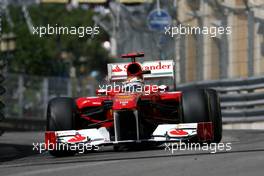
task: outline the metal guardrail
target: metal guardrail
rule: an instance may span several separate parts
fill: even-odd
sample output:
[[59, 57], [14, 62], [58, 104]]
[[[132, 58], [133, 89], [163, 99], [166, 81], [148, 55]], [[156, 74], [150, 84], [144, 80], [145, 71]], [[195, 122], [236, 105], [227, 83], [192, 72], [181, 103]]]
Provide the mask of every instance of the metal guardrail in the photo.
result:
[[0, 123], [0, 129], [1, 129], [5, 131], [44, 131], [46, 128], [46, 121], [44, 120], [22, 119], [18, 119], [12, 118], [14, 119], [6, 119]]
[[264, 120], [264, 77], [252, 77], [245, 79], [231, 79], [211, 81], [203, 81], [178, 85], [178, 89], [182, 90], [192, 88], [212, 88], [218, 91], [220, 98], [222, 111], [223, 121], [251, 121]]
[[[264, 121], [264, 77], [255, 77], [251, 78], [245, 79], [240, 79], [209, 81], [204, 81], [192, 83], [181, 84], [176, 87], [181, 90], [192, 88], [213, 88], [217, 90], [220, 96], [223, 119], [223, 122], [241, 122]], [[43, 130], [45, 127], [45, 122], [43, 118], [37, 118], [37, 120], [20, 118], [18, 119], [14, 119], [10, 118], [5, 120], [5, 122], [0, 123], [0, 129], [11, 130], [17, 129], [22, 130]]]

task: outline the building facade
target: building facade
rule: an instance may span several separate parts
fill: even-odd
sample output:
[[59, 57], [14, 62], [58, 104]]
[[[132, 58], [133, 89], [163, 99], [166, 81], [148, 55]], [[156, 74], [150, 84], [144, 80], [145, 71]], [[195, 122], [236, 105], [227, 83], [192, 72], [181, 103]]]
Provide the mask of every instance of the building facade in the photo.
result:
[[180, 35], [179, 40], [176, 40], [176, 63], [178, 71], [177, 81], [182, 83], [187, 82], [205, 80], [212, 80], [230, 78], [240, 78], [264, 75], [264, 2], [260, 0], [245, 1], [241, 0], [177, 0], [177, 19], [181, 25], [192, 27], [208, 28], [217, 27], [229, 28], [232, 32], [222, 34], [222, 31], [215, 36], [200, 34], [194, 34]]

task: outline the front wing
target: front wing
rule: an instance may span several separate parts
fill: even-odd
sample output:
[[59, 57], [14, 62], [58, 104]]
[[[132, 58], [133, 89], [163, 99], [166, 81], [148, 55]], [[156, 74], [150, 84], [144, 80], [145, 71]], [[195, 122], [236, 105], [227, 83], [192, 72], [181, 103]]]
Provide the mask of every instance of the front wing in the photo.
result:
[[112, 145], [126, 143], [156, 142], [159, 143], [172, 142], [187, 141], [195, 140], [199, 142], [208, 142], [213, 140], [213, 127], [211, 122], [202, 122], [200, 123], [193, 123], [171, 124], [163, 124], [158, 126], [154, 131], [150, 139], [130, 140], [124, 140], [120, 141], [112, 140], [111, 141], [109, 133], [105, 127], [99, 128], [77, 130], [57, 131], [46, 131], [45, 136], [45, 140], [46, 148], [51, 144], [55, 145], [60, 144], [74, 145], [82, 143], [83, 144], [88, 144], [92, 146]]

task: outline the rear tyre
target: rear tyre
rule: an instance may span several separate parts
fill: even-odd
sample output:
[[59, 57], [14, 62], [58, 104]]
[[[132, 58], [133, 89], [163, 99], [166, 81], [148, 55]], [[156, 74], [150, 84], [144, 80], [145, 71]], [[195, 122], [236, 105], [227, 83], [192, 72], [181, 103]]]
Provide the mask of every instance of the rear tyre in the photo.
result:
[[185, 123], [191, 123], [208, 122], [213, 122], [214, 140], [210, 142], [215, 142], [217, 143], [221, 141], [222, 135], [222, 119], [219, 99], [216, 91], [211, 89], [189, 89], [191, 90], [187, 90], [183, 91], [182, 100], [182, 122]]
[[[71, 98], [62, 97], [58, 98], [55, 98], [50, 101], [48, 105], [47, 114], [47, 131], [57, 131], [68, 130], [72, 130], [76, 129], [76, 125], [77, 109], [75, 101]], [[75, 154], [76, 152], [75, 151], [65, 150], [52, 150], [48, 152], [54, 156], [60, 157], [65, 156], [70, 156]]]

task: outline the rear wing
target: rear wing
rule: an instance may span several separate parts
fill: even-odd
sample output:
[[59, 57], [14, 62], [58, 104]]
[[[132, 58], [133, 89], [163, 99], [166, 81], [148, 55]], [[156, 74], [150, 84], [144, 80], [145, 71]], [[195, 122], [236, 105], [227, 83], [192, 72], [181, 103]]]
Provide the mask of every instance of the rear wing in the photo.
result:
[[[152, 71], [151, 72], [151, 74], [145, 74], [144, 77], [145, 79], [158, 78], [167, 78], [169, 77], [174, 78], [174, 64], [173, 60], [159, 60], [157, 61], [152, 61], [138, 62], [141, 66], [143, 70], [143, 71], [148, 70]], [[127, 77], [127, 67], [129, 63], [111, 63], [107, 65], [108, 73], [108, 77], [109, 81], [118, 81], [125, 80]]]

